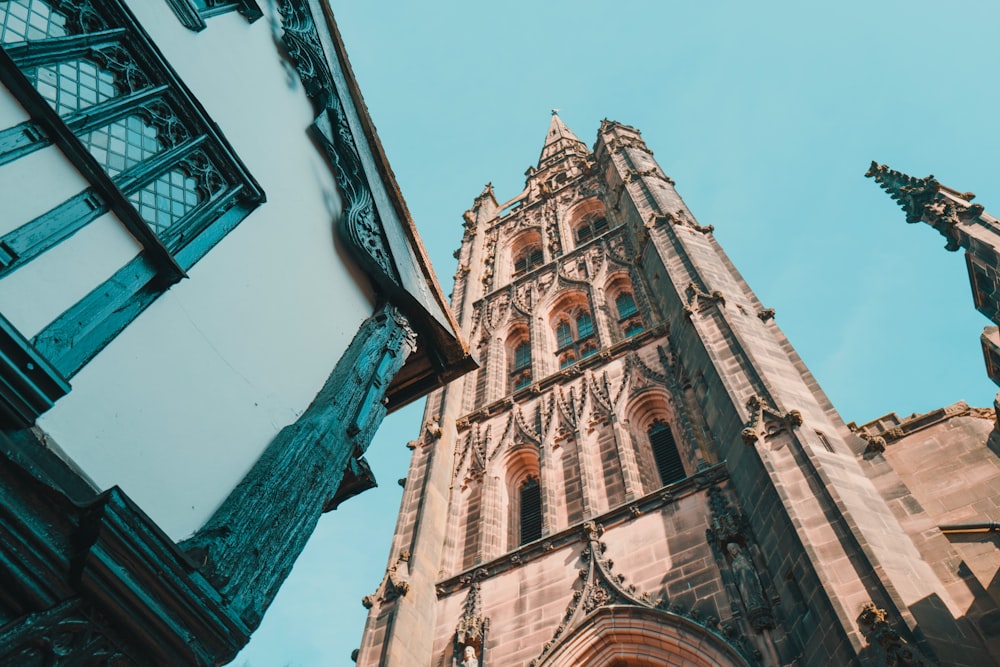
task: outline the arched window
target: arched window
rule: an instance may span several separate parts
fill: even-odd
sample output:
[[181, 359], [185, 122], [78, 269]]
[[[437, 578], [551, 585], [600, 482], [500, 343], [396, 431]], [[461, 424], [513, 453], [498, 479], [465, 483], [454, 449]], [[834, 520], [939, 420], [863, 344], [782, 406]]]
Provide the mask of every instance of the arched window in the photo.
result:
[[541, 495], [538, 479], [531, 477], [524, 481], [519, 489], [520, 529], [520, 537], [519, 544], [523, 545], [541, 538], [542, 528]]
[[589, 312], [581, 311], [577, 316], [576, 320], [577, 328], [577, 339], [580, 340], [590, 336], [593, 334], [593, 322]]
[[658, 419], [652, 422], [647, 432], [662, 485], [667, 485], [684, 479], [686, 475], [670, 426]]
[[514, 263], [514, 277], [528, 272], [542, 265], [543, 261], [543, 253], [540, 243], [526, 247], [515, 256]]

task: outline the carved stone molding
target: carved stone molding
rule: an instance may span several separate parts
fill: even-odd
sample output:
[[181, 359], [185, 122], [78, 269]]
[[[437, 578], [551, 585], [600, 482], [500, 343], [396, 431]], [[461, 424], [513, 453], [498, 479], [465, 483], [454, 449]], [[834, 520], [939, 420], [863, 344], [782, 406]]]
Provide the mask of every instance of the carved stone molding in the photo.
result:
[[[604, 526], [611, 526], [634, 519], [633, 511], [639, 510], [640, 515], [647, 515], [681, 499], [702, 491], [706, 488], [723, 483], [728, 477], [724, 462], [700, 470], [689, 477], [639, 498], [628, 505], [621, 505], [582, 523], [577, 523], [547, 537], [544, 542], [534, 542], [479, 566], [489, 572], [490, 576], [495, 576], [543, 557], [551, 552], [566, 548], [579, 542], [580, 538], [589, 539], [592, 533], [599, 538]], [[440, 582], [437, 588], [437, 594], [440, 598], [470, 585], [472, 571], [466, 571]]]
[[461, 656], [463, 662], [459, 663], [462, 667], [478, 667], [484, 664], [485, 660], [484, 651], [489, 628], [489, 619], [484, 617], [482, 611], [481, 588], [480, 582], [488, 576], [487, 570], [480, 568], [465, 578], [469, 583], [469, 588], [461, 617], [459, 618], [454, 637], [454, 654], [457, 660]]
[[580, 553], [580, 560], [584, 562], [578, 571], [579, 578], [562, 618], [551, 639], [547, 641], [539, 655], [528, 663], [529, 667], [536, 667], [544, 663], [556, 648], [562, 638], [584, 623], [586, 618], [599, 608], [611, 605], [642, 608], [656, 610], [669, 616], [680, 617], [693, 622], [704, 630], [733, 647], [751, 664], [758, 663], [761, 656], [738, 630], [725, 633], [719, 628], [719, 619], [714, 616], [705, 616], [697, 610], [688, 610], [681, 605], [670, 604], [666, 598], [654, 598], [646, 592], [639, 593], [634, 585], [626, 583], [626, 578], [623, 574], [614, 572], [614, 562], [606, 556], [607, 545], [601, 539], [604, 533], [603, 525], [588, 520], [580, 526], [582, 534], [587, 543]]

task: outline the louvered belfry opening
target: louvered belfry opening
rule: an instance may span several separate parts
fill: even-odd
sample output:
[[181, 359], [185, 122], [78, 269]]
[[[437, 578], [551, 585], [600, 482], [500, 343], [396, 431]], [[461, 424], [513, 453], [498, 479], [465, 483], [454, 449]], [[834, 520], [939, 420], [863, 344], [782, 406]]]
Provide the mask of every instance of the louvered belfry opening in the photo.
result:
[[521, 545], [540, 539], [542, 530], [541, 495], [538, 479], [530, 478], [522, 484], [520, 491], [520, 541]]
[[648, 435], [656, 464], [663, 486], [682, 480], [686, 476], [673, 434], [668, 424], [658, 420], [651, 425], [648, 431]]

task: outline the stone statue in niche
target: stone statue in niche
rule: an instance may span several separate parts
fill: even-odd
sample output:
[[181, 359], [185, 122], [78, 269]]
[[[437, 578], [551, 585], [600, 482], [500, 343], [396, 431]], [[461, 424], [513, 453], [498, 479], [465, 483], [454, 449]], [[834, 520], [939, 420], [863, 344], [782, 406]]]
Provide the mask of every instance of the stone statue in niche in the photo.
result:
[[463, 659], [461, 663], [461, 667], [480, 667], [480, 664], [474, 646], [470, 645], [465, 645], [463, 652]]
[[755, 631], [759, 632], [764, 629], [774, 627], [774, 622], [758, 575], [752, 563], [738, 542], [727, 542], [726, 549], [730, 556], [730, 565], [735, 578], [737, 587], [746, 609], [750, 621]]

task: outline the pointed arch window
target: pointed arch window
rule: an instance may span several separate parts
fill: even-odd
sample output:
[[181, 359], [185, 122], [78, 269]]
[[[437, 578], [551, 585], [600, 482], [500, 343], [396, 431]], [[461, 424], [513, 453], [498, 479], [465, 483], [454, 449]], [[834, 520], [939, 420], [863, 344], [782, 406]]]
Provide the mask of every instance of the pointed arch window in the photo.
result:
[[541, 492], [538, 480], [533, 476], [523, 482], [519, 490], [519, 506], [520, 514], [519, 518], [520, 534], [519, 544], [523, 545], [541, 538], [542, 530]]
[[598, 348], [592, 315], [585, 307], [577, 306], [564, 311], [559, 315], [555, 325], [556, 347], [556, 354], [560, 368], [566, 368], [579, 360], [596, 354]]
[[667, 485], [684, 479], [686, 475], [671, 428], [666, 422], [657, 419], [652, 423], [647, 432], [656, 465], [662, 484]]

